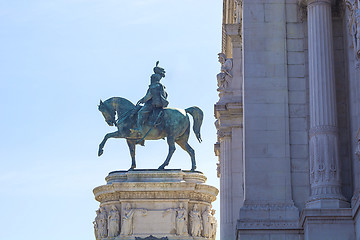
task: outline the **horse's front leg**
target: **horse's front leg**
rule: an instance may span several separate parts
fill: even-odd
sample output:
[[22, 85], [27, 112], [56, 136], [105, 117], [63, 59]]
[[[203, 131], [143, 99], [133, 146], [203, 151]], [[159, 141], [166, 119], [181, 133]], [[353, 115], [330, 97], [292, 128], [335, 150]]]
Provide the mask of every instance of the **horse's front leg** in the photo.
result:
[[101, 156], [103, 153], [103, 149], [106, 142], [109, 138], [120, 138], [121, 136], [120, 137], [120, 132], [118, 131], [110, 133], [109, 133], [105, 135], [104, 139], [102, 141], [99, 145], [98, 156]]
[[130, 151], [130, 153], [132, 160], [132, 164], [130, 169], [134, 169], [136, 168], [135, 155], [135, 150], [136, 140], [131, 140], [127, 139], [127, 143]]
[[165, 161], [164, 162], [158, 169], [164, 169], [164, 167], [168, 165], [171, 158], [173, 154], [176, 149], [175, 145], [175, 141], [174, 137], [168, 136], [167, 138], [167, 142], [169, 146], [169, 150], [168, 155]]

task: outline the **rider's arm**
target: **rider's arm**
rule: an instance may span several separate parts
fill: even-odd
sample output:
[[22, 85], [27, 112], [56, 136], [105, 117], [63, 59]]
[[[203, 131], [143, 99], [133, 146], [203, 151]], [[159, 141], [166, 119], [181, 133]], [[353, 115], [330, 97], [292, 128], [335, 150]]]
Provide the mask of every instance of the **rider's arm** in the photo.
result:
[[145, 103], [151, 99], [152, 97], [152, 95], [150, 91], [148, 90], [146, 95], [140, 100], [141, 103]]

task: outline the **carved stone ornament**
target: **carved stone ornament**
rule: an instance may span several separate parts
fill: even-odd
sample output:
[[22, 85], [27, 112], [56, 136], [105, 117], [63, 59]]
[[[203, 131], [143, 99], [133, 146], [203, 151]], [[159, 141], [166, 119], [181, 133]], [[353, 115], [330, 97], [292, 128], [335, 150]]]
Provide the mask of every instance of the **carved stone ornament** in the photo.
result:
[[348, 25], [350, 34], [352, 38], [352, 46], [354, 50], [355, 58], [357, 62], [356, 67], [360, 69], [360, 0], [345, 0], [345, 3], [348, 8], [349, 12], [348, 19]]
[[234, 15], [234, 22], [238, 24], [240, 24], [242, 21], [242, 10], [243, 0], [235, 0]]
[[355, 153], [359, 160], [360, 160], [360, 138], [357, 142], [357, 147]]
[[168, 240], [168, 237], [166, 237], [158, 238], [151, 235], [150, 236], [143, 238], [139, 237], [135, 237], [135, 240]]
[[360, 161], [360, 127], [359, 129], [356, 137], [357, 139], [357, 146], [355, 152], [355, 154], [358, 158]]
[[226, 55], [223, 53], [219, 53], [218, 56], [219, 61], [221, 64], [221, 71], [218, 75], [217, 73], [217, 81], [218, 89], [216, 89], [220, 92], [229, 88], [232, 78], [233, 77], [231, 71], [233, 67], [233, 62], [231, 58], [226, 58]]

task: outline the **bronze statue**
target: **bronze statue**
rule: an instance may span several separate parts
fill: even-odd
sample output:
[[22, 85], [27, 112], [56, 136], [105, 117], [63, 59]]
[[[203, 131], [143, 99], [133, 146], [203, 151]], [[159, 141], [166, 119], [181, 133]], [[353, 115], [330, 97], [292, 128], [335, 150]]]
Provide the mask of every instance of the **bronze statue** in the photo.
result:
[[[162, 84], [159, 83], [160, 79], [165, 76], [165, 70], [157, 66], [154, 69], [154, 73], [151, 77], [152, 82], [149, 87], [148, 93], [135, 105], [125, 98], [117, 97], [110, 98], [104, 102], [100, 101], [98, 108], [102, 113], [106, 121], [109, 126], [115, 126], [119, 129], [114, 132], [106, 134], [103, 140], [99, 145], [98, 156], [102, 156], [104, 145], [109, 138], [125, 138], [129, 147], [132, 160], [132, 164], [130, 169], [136, 168], [135, 155], [135, 145], [139, 144], [143, 145], [145, 140], [155, 140], [167, 138], [167, 142], [169, 147], [169, 151], [165, 161], [158, 169], [164, 169], [168, 164], [175, 150], [175, 142], [190, 155], [192, 164], [191, 172], [196, 170], [195, 153], [191, 146], [188, 144], [188, 140], [190, 132], [190, 123], [188, 113], [194, 118], [193, 130], [199, 142], [201, 142], [200, 130], [203, 118], [203, 113], [201, 109], [197, 107], [191, 107], [184, 110], [172, 108], [167, 108], [167, 103], [166, 99], [167, 95]], [[150, 88], [154, 84], [155, 92]], [[117, 113], [118, 119], [114, 119]], [[145, 102], [144, 106], [139, 105]], [[161, 102], [158, 106], [159, 101]]]
[[144, 104], [138, 112], [137, 127], [136, 129], [131, 129], [132, 133], [136, 133], [139, 137], [144, 135], [142, 127], [144, 123], [150, 115], [150, 114], [154, 115], [155, 119], [154, 123], [155, 125], [156, 120], [162, 112], [160, 110], [168, 106], [169, 102], [167, 100], [167, 94], [165, 90], [165, 86], [160, 83], [161, 78], [165, 77], [165, 71], [162, 67], [158, 67], [159, 61], [157, 61], [156, 65], [153, 69], [154, 73], [151, 77], [151, 83], [146, 94], [143, 98], [138, 101], [137, 105], [144, 103]]

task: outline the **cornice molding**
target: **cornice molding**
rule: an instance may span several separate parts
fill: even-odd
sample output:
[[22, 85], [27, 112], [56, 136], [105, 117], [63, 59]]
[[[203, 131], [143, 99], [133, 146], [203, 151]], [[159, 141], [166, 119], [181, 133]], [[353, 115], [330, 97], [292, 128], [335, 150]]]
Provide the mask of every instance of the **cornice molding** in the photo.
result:
[[218, 119], [221, 117], [230, 117], [230, 116], [234, 117], [238, 117], [243, 115], [243, 106], [241, 102], [231, 102], [223, 103], [219, 102], [214, 105], [214, 110], [215, 118]]
[[235, 23], [237, 24], [224, 24], [224, 30], [227, 36], [229, 36], [231, 40], [233, 47], [239, 48], [239, 47], [241, 48], [242, 39], [241, 28], [241, 24], [239, 23]]

